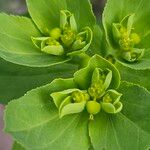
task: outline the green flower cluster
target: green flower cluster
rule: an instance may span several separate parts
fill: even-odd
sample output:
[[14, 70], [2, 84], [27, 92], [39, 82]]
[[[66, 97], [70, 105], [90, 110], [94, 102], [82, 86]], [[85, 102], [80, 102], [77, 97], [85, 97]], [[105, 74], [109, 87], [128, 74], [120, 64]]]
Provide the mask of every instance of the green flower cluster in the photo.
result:
[[124, 17], [120, 23], [113, 23], [113, 27], [112, 25], [113, 31], [113, 35], [115, 40], [117, 44], [119, 49], [121, 50], [120, 54], [122, 58], [129, 62], [133, 62], [138, 60], [142, 57], [144, 53], [144, 49], [138, 48], [141, 40], [140, 36], [136, 33], [134, 32], [133, 23], [134, 15], [136, 14], [132, 14], [130, 15], [126, 15], [128, 16]]
[[[107, 113], [111, 113], [112, 114], [120, 112], [122, 108], [122, 103], [120, 102], [120, 98], [122, 94], [113, 89], [111, 89], [110, 85], [112, 81], [113, 77], [112, 79], [113, 74], [111, 70], [112, 69], [107, 68], [103, 69], [99, 66], [95, 66], [92, 69], [90, 65], [93, 65], [94, 60], [95, 61], [99, 64], [98, 60], [102, 60], [98, 57], [100, 56], [93, 56], [95, 57], [91, 58], [87, 67], [80, 70], [76, 73], [75, 73], [73, 81], [77, 86], [74, 88], [68, 89], [63, 91], [59, 91], [51, 93], [51, 97], [52, 97], [55, 104], [59, 110], [59, 114], [60, 118], [64, 116], [64, 115], [82, 112], [85, 108], [90, 115], [90, 119], [93, 120], [93, 115], [95, 115], [100, 112], [101, 108]], [[75, 78], [82, 78], [83, 73], [86, 76], [89, 76], [88, 78], [89, 79], [91, 79], [90, 82], [85, 80], [86, 87], [84, 88], [79, 85], [83, 84]], [[108, 66], [110, 65], [106, 60], [105, 62]], [[96, 59], [97, 57], [98, 59], [97, 61]], [[88, 73], [87, 69], [89, 69]], [[90, 77], [89, 73], [91, 74]]]
[[76, 22], [75, 18], [73, 14], [67, 10], [61, 10], [60, 13], [60, 27], [53, 28], [51, 31], [48, 31], [48, 36], [46, 37], [32, 37], [32, 40], [35, 46], [39, 48], [42, 51], [49, 54], [54, 55], [76, 55], [81, 53], [87, 50], [89, 47], [91, 43], [93, 34], [91, 29], [88, 27], [83, 28], [81, 32], [78, 33], [77, 25]]

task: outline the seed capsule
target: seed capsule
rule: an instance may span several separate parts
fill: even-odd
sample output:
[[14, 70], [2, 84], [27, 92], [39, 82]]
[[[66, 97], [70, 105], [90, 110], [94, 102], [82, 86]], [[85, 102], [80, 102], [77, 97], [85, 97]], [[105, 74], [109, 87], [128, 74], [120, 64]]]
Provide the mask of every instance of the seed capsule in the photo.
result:
[[[99, 103], [95, 101], [88, 101], [86, 105], [86, 108], [89, 114], [90, 113], [92, 115], [94, 115], [100, 112], [101, 107], [100, 103]], [[91, 117], [90, 116], [90, 118], [91, 118]]]
[[133, 32], [130, 36], [131, 39], [134, 44], [139, 44], [141, 40], [138, 34], [134, 33]]
[[60, 38], [61, 34], [61, 29], [59, 28], [55, 28], [50, 31], [50, 36], [55, 39], [58, 40]]

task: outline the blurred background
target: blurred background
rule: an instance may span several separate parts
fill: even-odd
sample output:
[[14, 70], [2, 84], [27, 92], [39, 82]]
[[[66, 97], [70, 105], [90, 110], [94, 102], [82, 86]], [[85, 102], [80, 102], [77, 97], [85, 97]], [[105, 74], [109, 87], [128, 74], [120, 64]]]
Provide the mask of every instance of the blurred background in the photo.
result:
[[[25, 0], [0, 0], [0, 12], [4, 12], [8, 14], [20, 15], [29, 16], [29, 14], [28, 14]], [[11, 150], [11, 149], [13, 142], [10, 136], [4, 133], [3, 130], [4, 125], [3, 122], [3, 114], [5, 107], [6, 106], [0, 105], [0, 150]], [[101, 15], [104, 7], [105, 1], [106, 0], [91, 0], [92, 5], [93, 3], [93, 9], [95, 14], [99, 19], [99, 15], [100, 17]]]

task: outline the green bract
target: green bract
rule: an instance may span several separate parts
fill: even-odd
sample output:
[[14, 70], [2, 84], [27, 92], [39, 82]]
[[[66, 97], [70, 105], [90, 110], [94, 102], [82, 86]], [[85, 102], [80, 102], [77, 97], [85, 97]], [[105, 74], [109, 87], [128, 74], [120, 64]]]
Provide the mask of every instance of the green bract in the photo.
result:
[[115, 94], [120, 94], [115, 91], [113, 92], [115, 93], [111, 94], [112, 101], [115, 101], [112, 103], [114, 110], [114, 111], [109, 112], [108, 109], [108, 104], [105, 104], [104, 98], [106, 97], [106, 93], [108, 94], [109, 92], [114, 90], [107, 91], [107, 89], [113, 88], [117, 88], [119, 86], [120, 78], [118, 71], [108, 62], [97, 55], [94, 55], [89, 61], [88, 66], [78, 71], [74, 74], [74, 78], [73, 80], [76, 87], [75, 89], [70, 88], [66, 90], [57, 92], [51, 93], [51, 96], [56, 106], [59, 110], [59, 114], [60, 118], [68, 114], [78, 113], [83, 111], [86, 106], [88, 113], [90, 113], [90, 119], [94, 120], [93, 119], [93, 115], [94, 115], [100, 112], [101, 102], [102, 100], [102, 107], [106, 112], [111, 113], [116, 113], [122, 110], [122, 106], [121, 102], [119, 102], [119, 97], [117, 100]]
[[121, 111], [122, 107], [122, 103], [120, 101], [120, 97], [123, 95], [114, 90], [108, 90], [106, 94], [103, 96], [103, 100], [101, 104], [102, 104], [102, 107], [104, 110], [105, 111], [108, 113], [117, 113]]
[[67, 10], [61, 10], [60, 13], [60, 26], [49, 31], [47, 31], [47, 34], [49, 34], [49, 37], [32, 37], [32, 40], [36, 47], [37, 47], [42, 51], [49, 54], [56, 55], [76, 55], [86, 51], [89, 47], [91, 43], [92, 39], [92, 30], [88, 27], [83, 28], [81, 32], [79, 34], [78, 31], [77, 26], [75, 18], [73, 14]]

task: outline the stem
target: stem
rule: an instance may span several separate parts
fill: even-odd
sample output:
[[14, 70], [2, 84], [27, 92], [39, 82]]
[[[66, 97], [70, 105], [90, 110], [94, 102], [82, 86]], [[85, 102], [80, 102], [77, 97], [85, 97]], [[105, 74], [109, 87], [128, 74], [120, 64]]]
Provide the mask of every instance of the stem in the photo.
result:
[[94, 117], [91, 113], [89, 119], [90, 120], [94, 120]]

